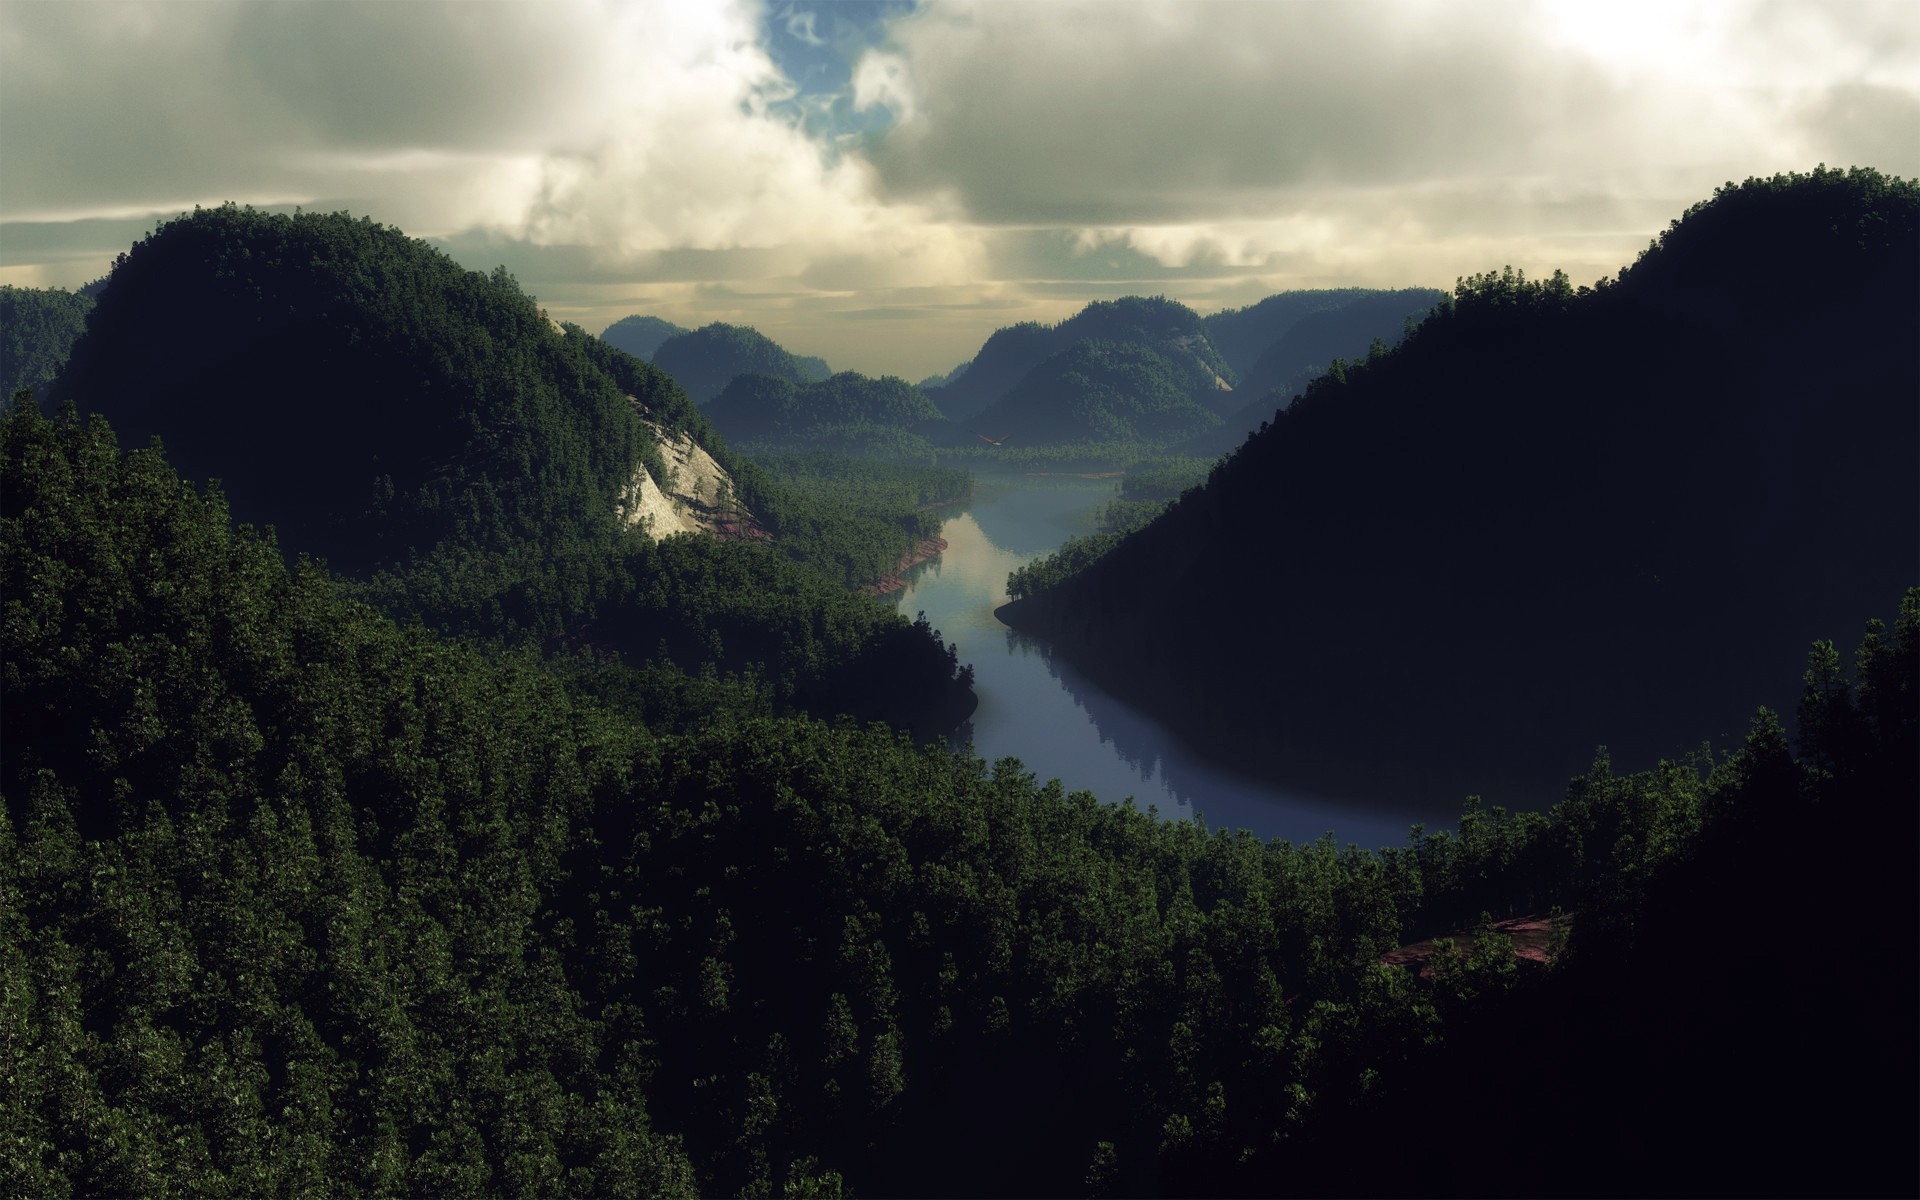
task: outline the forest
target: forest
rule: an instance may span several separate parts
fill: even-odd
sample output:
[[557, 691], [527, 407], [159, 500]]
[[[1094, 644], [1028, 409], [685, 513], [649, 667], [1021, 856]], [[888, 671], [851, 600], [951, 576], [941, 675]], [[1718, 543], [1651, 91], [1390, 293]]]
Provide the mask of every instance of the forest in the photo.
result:
[[[740, 326], [558, 325], [504, 268], [484, 274], [366, 217], [217, 207], [161, 224], [83, 295], [8, 289], [11, 396], [0, 421], [0, 1190], [24, 1196], [338, 1193], [537, 1196], [1913, 1194], [1920, 1046], [1914, 847], [1920, 837], [1920, 516], [1915, 516], [1920, 183], [1826, 169], [1726, 187], [1682, 216], [1621, 276], [1586, 288], [1499, 271], [1462, 280], [1453, 294], [1313, 291], [1206, 317], [1165, 298], [1096, 302], [1061, 325], [1014, 324], [929, 388], [827, 370]], [[972, 672], [938, 631], [859, 594], [966, 502], [981, 469], [1125, 471], [1099, 531], [1021, 569], [1004, 616], [1134, 695], [1215, 728], [1227, 758], [1314, 747], [1341, 776], [1436, 779], [1464, 799], [1456, 822], [1383, 848], [1272, 839], [1134, 807], [945, 741], [973, 706]], [[665, 497], [691, 447], [721, 472], [701, 530], [658, 537], [629, 510], [642, 475]], [[1222, 388], [1267, 370], [1265, 424], [1226, 458], [1181, 449], [1193, 434], [1229, 429], [1249, 397]], [[1230, 622], [1190, 590], [1200, 576], [1269, 584]], [[990, 446], [967, 424], [1020, 413], [1043, 444]], [[1325, 361], [1296, 401], [1286, 381]]]
[[[106, 422], [14, 404], [0, 429], [6, 711], [0, 957], [8, 1179], [19, 1194], [273, 1193], [298, 1190], [526, 1194], [1219, 1193], [1555, 1190], [1562, 1154], [1581, 1154], [1592, 1190], [1889, 1191], [1910, 1178], [1914, 972], [1911, 887], [1920, 590], [1907, 593], [1892, 628], [1869, 620], [1848, 668], [1831, 641], [1809, 653], [1795, 739], [1763, 708], [1740, 745], [1617, 776], [1604, 750], [1546, 814], [1467, 807], [1458, 828], [1377, 852], [1260, 840], [1142, 813], [869, 725], [742, 714], [670, 734], [570, 688], [525, 650], [493, 655], [390, 620], [230, 517], [224, 495], [182, 482], [155, 448], [122, 452]], [[1546, 971], [1515, 957], [1490, 914], [1550, 913], [1566, 944]], [[1394, 947], [1450, 930], [1423, 972], [1380, 962]], [[1807, 840], [1802, 825], [1840, 817], [1875, 823], [1874, 838]], [[1489, 1112], [1521, 1149], [1492, 1159], [1474, 1149]], [[1410, 1153], [1353, 1157], [1352, 1146], [1385, 1137]], [[1884, 1069], [1884, 1088], [1853, 1077], [1867, 1058]], [[1677, 1072], [1694, 1082], [1680, 1094], [1648, 1085]]]

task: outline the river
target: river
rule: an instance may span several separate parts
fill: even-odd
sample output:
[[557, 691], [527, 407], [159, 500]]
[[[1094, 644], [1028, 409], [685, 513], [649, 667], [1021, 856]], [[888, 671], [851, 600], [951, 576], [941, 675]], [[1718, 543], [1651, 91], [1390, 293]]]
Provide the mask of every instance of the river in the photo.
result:
[[[1035, 640], [999, 623], [993, 609], [1007, 602], [1005, 579], [1018, 566], [1054, 551], [1068, 536], [1094, 531], [1099, 512], [1117, 493], [1118, 480], [981, 474], [972, 501], [954, 510], [940, 533], [950, 543], [943, 555], [913, 569], [894, 599], [909, 618], [921, 611], [974, 669], [978, 709], [953, 738], [990, 760], [1013, 756], [1042, 780], [1057, 778], [1070, 790], [1090, 790], [1103, 800], [1155, 806], [1165, 816], [1202, 815], [1209, 828], [1246, 828], [1261, 837], [1306, 842], [1331, 832], [1339, 844], [1405, 844], [1410, 824], [1423, 821], [1430, 830], [1455, 824], [1458, 799], [1412, 806], [1367, 802], [1288, 787], [1280, 781], [1248, 778], [1197, 752], [1151, 717], [1097, 687]], [[1232, 596], [1230, 587], [1221, 598], [1223, 614], [1246, 610], [1249, 598]]]

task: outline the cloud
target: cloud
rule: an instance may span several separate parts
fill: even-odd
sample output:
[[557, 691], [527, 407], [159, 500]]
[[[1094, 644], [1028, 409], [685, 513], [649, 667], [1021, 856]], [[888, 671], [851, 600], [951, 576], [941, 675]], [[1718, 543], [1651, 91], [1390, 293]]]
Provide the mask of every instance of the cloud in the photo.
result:
[[1063, 317], [1089, 299], [1158, 290], [1198, 305], [1244, 303], [1289, 286], [1438, 284], [1504, 263], [1591, 278], [1619, 267], [1673, 216], [1727, 178], [1853, 161], [1920, 175], [1920, 18], [1905, 0], [1508, 0], [1306, 3], [1061, 0], [1024, 4], [963, 0], [833, 6], [755, 0], [570, 0], [119, 3], [0, 3], [0, 276], [14, 283], [77, 283], [96, 275], [158, 216], [222, 201], [353, 210], [438, 241], [469, 266], [505, 262], [553, 313], [598, 328], [626, 312], [749, 323], [836, 364], [910, 372], [963, 359], [997, 323]]
[[[1815, 5], [1634, 2], [1538, 4], [1496, 0], [1470, 4], [1361, 1], [1341, 4], [1070, 0], [1021, 5], [945, 0], [892, 23], [890, 40], [856, 70], [856, 103], [892, 109], [898, 125], [869, 155], [892, 196], [950, 195], [982, 223], [1164, 230], [1135, 235], [1135, 244], [1177, 258], [1203, 242], [1227, 262], [1260, 252], [1217, 222], [1275, 222], [1277, 248], [1289, 245], [1288, 220], [1326, 220], [1328, 199], [1361, 191], [1479, 181], [1492, 193], [1537, 180], [1594, 188], [1658, 186], [1680, 197], [1732, 175], [1812, 164], [1821, 145], [1893, 150], [1875, 130], [1895, 105], [1914, 96], [1916, 76], [1906, 70], [1917, 20], [1909, 9], [1873, 4], [1836, 16]], [[1873, 105], [1811, 107], [1799, 90], [1874, 70], [1887, 78]], [[1910, 149], [1882, 166], [1912, 171], [1920, 151]], [[1782, 125], [1781, 115], [1800, 110], [1808, 121]]]
[[[580, 242], [621, 257], [665, 249], [822, 244], [837, 256], [863, 244], [886, 256], [921, 255], [925, 270], [949, 270], [958, 242], [928, 238], [926, 205], [880, 203], [865, 163], [835, 160], [777, 109], [796, 94], [759, 42], [762, 12], [755, 4], [613, 4], [576, 0], [537, 4], [373, 3], [256, 4], [209, 0], [197, 4], [9, 4], [0, 21], [0, 121], [8, 165], [0, 180], [0, 211], [10, 220], [58, 220], [110, 210], [164, 212], [195, 202], [349, 205], [424, 236], [487, 228], [539, 243]], [[790, 12], [787, 23], [799, 37], [811, 33], [810, 13]]]

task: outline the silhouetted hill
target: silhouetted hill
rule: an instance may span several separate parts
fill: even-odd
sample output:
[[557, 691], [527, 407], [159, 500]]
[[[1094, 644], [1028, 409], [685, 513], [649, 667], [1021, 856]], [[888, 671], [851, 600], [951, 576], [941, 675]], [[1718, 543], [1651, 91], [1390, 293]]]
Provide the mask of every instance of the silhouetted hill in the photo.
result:
[[1083, 341], [1136, 344], [1206, 378], [1208, 390], [1216, 389], [1215, 377], [1230, 387], [1235, 372], [1209, 342], [1200, 317], [1185, 306], [1161, 297], [1126, 297], [1116, 301], [1093, 303], [1054, 327], [1028, 322], [995, 331], [961, 375], [951, 376], [934, 397], [941, 409], [956, 421], [970, 421], [1014, 390], [1028, 373]]
[[[634, 468], [659, 454], [619, 387], [558, 331], [504, 270], [481, 276], [395, 229], [337, 214], [284, 218], [226, 205], [168, 222], [122, 257], [53, 391], [103, 415], [133, 444], [159, 435], [176, 465], [190, 478], [219, 476], [238, 518], [278, 525], [284, 542], [351, 569], [403, 562], [461, 529], [507, 537], [607, 521]], [[670, 407], [671, 379], [647, 367], [632, 384], [644, 405]]]
[[670, 339], [691, 332], [685, 328], [657, 317], [640, 315], [629, 315], [609, 326], [599, 335], [600, 339], [644, 361], [650, 361], [660, 345]]
[[751, 327], [714, 323], [665, 341], [654, 353], [653, 363], [671, 374], [697, 403], [705, 404], [718, 396], [732, 380], [741, 375], [755, 374], [784, 379], [799, 385], [813, 380], [805, 363]]
[[[1797, 649], [1919, 574], [1920, 310], [1915, 184], [1866, 170], [1822, 171], [1726, 187], [1679, 219], [1630, 269], [1592, 289], [1504, 274], [1472, 277], [1396, 351], [1324, 378], [1216, 470], [1208, 484], [1065, 585], [1002, 610], [1011, 625], [1051, 635], [1075, 664], [1189, 731], [1300, 776], [1317, 773], [1462, 792], [1505, 785], [1533, 804], [1604, 740], [1624, 762], [1644, 762], [1684, 738], [1738, 731], [1751, 698], [1791, 693]], [[1232, 595], [1238, 629], [1222, 631], [1221, 596]]]

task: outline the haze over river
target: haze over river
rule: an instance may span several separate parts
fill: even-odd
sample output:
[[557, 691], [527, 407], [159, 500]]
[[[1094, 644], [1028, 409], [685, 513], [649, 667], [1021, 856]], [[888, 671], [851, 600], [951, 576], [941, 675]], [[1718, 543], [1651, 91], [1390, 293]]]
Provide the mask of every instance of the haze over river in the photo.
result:
[[[1069, 791], [1088, 789], [1105, 801], [1153, 805], [1165, 816], [1203, 815], [1208, 828], [1246, 828], [1263, 838], [1311, 841], [1331, 830], [1339, 844], [1405, 844], [1410, 824], [1423, 821], [1430, 830], [1455, 825], [1462, 796], [1389, 804], [1292, 789], [1280, 781], [1247, 778], [1191, 748], [1157, 721], [1094, 685], [1066, 662], [1048, 654], [1045, 643], [1007, 628], [994, 617], [994, 609], [1006, 602], [1007, 575], [1028, 561], [1049, 554], [1071, 535], [1093, 532], [1103, 506], [1118, 494], [1118, 480], [980, 474], [972, 502], [954, 510], [941, 532], [950, 545], [942, 555], [906, 574], [907, 588], [893, 594], [907, 617], [923, 611], [945, 641], [956, 644], [961, 662], [973, 664], [979, 706], [953, 738], [991, 760], [1013, 755], [1043, 781], [1057, 777]], [[1235, 596], [1234, 581], [1225, 581], [1219, 598], [1222, 622], [1259, 608], [1257, 597]]]

